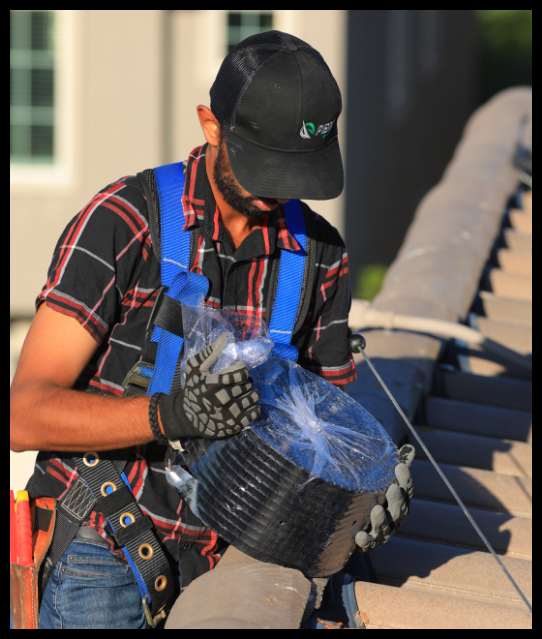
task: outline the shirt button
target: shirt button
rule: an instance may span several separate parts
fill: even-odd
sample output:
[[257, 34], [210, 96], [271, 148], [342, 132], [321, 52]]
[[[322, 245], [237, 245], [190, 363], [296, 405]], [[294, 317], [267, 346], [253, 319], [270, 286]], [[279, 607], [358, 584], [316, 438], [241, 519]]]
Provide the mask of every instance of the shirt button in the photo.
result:
[[180, 549], [182, 551], [186, 551], [188, 548], [189, 544], [186, 542], [185, 542], [181, 544]]

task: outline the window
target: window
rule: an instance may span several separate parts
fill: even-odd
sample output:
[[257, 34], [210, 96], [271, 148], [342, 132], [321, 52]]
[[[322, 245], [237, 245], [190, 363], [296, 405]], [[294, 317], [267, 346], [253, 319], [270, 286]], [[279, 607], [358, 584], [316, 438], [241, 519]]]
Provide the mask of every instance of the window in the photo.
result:
[[227, 48], [226, 53], [228, 53], [240, 42], [248, 37], [268, 30], [273, 29], [273, 12], [252, 12], [246, 11], [232, 12], [228, 12], [227, 33]]
[[[205, 61], [201, 69], [200, 77], [201, 81], [210, 86], [214, 81], [225, 56], [240, 42], [247, 37], [267, 30], [274, 29], [290, 33], [295, 33], [294, 10], [227, 10], [217, 9], [201, 11], [205, 14], [206, 45], [204, 49], [204, 55], [200, 58]], [[196, 64], [200, 61], [199, 55]]]
[[53, 11], [10, 10], [10, 163], [39, 164], [52, 163], [54, 159], [55, 59], [54, 34], [55, 28], [55, 16]]

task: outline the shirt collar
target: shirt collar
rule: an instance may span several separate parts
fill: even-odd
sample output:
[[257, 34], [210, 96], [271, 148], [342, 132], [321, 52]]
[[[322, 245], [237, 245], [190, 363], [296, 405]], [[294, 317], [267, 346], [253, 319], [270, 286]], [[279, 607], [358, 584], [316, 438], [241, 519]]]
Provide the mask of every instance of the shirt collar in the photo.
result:
[[293, 252], [297, 252], [302, 250], [302, 248], [288, 229], [286, 216], [282, 205], [280, 205], [276, 211], [274, 218], [276, 229], [276, 233], [277, 237], [276, 244], [279, 248], [289, 250]]
[[[198, 227], [203, 227], [207, 235], [214, 241], [221, 241], [230, 244], [220, 221], [219, 213], [206, 172], [205, 154], [208, 144], [194, 149], [187, 159], [185, 179], [185, 187], [182, 200], [185, 216], [184, 230], [188, 230]], [[266, 222], [262, 228], [253, 231], [247, 239], [252, 238], [251, 244], [256, 243], [260, 250], [260, 254], [272, 254], [277, 247], [295, 252], [303, 250], [288, 228], [286, 217], [282, 205], [276, 211], [267, 217]]]

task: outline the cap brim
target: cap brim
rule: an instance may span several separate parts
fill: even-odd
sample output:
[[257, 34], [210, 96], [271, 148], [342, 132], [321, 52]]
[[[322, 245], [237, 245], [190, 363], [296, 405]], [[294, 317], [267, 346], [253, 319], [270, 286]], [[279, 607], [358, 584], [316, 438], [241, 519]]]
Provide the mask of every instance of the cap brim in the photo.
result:
[[319, 150], [310, 152], [286, 152], [266, 149], [249, 142], [228, 130], [224, 130], [225, 141], [231, 167], [236, 179], [245, 190], [255, 196], [279, 199], [301, 199], [324, 200], [336, 198], [342, 193], [344, 186], [344, 173], [338, 137]]

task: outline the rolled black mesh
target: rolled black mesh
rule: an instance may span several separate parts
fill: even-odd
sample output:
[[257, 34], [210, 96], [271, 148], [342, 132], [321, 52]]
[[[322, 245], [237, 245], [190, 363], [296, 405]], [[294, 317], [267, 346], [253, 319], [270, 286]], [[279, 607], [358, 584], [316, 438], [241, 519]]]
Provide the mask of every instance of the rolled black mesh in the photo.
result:
[[288, 50], [289, 45], [295, 45], [306, 55], [310, 56], [331, 74], [330, 70], [319, 52], [302, 40], [284, 32], [273, 30], [255, 35], [245, 39], [232, 50], [224, 60], [210, 91], [211, 109], [223, 128], [234, 130], [237, 107], [245, 91], [255, 74], [278, 55], [283, 52]]

